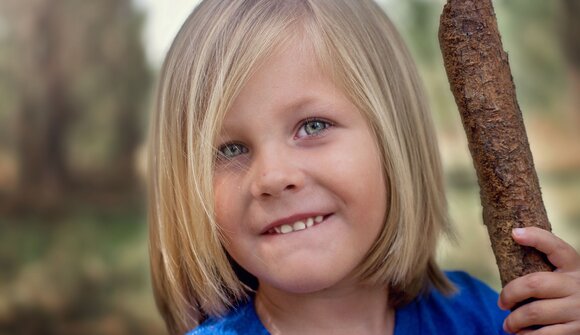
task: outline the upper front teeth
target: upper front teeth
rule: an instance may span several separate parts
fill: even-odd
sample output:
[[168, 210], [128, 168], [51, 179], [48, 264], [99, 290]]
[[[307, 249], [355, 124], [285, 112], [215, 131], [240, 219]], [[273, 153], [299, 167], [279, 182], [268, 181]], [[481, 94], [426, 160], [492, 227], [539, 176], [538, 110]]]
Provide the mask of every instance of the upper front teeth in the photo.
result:
[[284, 234], [305, 229], [313, 226], [315, 222], [319, 223], [323, 221], [323, 216], [317, 216], [312, 218], [312, 217], [305, 220], [301, 220], [297, 221], [292, 224], [284, 224], [280, 226], [273, 228], [274, 232], [280, 234], [280, 233]]

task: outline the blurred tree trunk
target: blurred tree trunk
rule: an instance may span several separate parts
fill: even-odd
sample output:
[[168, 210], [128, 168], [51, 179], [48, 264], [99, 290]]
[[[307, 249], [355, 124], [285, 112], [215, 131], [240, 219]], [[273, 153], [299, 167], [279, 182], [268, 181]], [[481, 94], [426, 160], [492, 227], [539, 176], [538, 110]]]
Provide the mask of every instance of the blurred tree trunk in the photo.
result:
[[40, 207], [50, 206], [58, 201], [65, 188], [68, 177], [64, 151], [64, 142], [68, 127], [70, 108], [61, 63], [57, 51], [60, 47], [60, 38], [58, 29], [60, 8], [58, 2], [37, 2], [20, 9], [22, 17], [20, 29], [16, 29], [19, 53], [21, 57], [20, 80], [21, 100], [17, 131], [18, 159], [20, 172], [17, 198], [29, 205], [33, 202]]
[[572, 109], [575, 114], [573, 117], [577, 121], [577, 125], [580, 130], [580, 107], [580, 19], [580, 1], [576, 0], [562, 0], [562, 15], [563, 13], [562, 28], [563, 44], [565, 53], [567, 57], [569, 65], [572, 89], [572, 95], [575, 100], [572, 104], [573, 105]]
[[580, 19], [579, 21], [580, 13], [580, 2], [577, 0], [563, 0], [563, 5], [562, 7], [564, 15], [563, 25], [564, 47], [569, 61], [575, 71], [580, 71]]
[[0, 15], [9, 28], [15, 55], [10, 62], [17, 86], [19, 106], [16, 112], [17, 128], [14, 133], [19, 172], [18, 188], [13, 198], [18, 208], [51, 208], [79, 194], [93, 195], [98, 192], [105, 196], [131, 196], [137, 188], [135, 153], [141, 142], [144, 116], [143, 110], [146, 105], [150, 76], [141, 39], [143, 15], [135, 11], [130, 0], [69, 1], [65, 0], [0, 0]]
[[117, 145], [113, 159], [114, 165], [114, 176], [111, 180], [121, 187], [130, 187], [136, 183], [135, 154], [142, 138], [142, 124], [140, 124], [140, 112], [142, 108], [142, 92], [148, 89], [149, 76], [146, 64], [145, 54], [139, 38], [142, 25], [142, 19], [131, 15], [131, 0], [116, 0], [117, 5], [115, 9], [118, 15], [129, 18], [133, 16], [133, 20], [122, 20], [120, 30], [126, 33], [118, 37], [117, 45], [121, 49], [119, 53], [122, 57], [114, 59], [110, 67], [112, 71], [111, 78], [120, 75], [125, 79], [118, 82], [117, 93], [118, 102], [115, 123], [115, 134]]

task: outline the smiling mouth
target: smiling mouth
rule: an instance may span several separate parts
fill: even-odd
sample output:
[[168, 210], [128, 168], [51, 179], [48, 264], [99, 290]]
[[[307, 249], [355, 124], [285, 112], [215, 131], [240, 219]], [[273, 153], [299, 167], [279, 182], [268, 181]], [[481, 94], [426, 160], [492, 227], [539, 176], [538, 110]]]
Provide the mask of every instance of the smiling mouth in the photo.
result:
[[318, 216], [310, 217], [305, 219], [299, 220], [290, 224], [284, 224], [273, 228], [267, 231], [267, 234], [286, 234], [307, 229], [325, 220], [325, 216], [320, 215]]

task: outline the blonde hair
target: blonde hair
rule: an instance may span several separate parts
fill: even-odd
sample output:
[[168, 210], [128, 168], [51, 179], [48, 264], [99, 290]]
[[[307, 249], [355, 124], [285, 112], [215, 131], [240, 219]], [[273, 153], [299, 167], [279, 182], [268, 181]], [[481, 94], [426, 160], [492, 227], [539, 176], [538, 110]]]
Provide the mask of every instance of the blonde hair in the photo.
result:
[[150, 138], [150, 176], [149, 205], [151, 270], [156, 301], [170, 332], [176, 334], [192, 329], [208, 316], [219, 316], [246, 298], [255, 278], [239, 269], [222, 247], [222, 238], [214, 216], [212, 181], [215, 153], [214, 140], [225, 113], [252, 73], [282, 44], [299, 33], [311, 43], [320, 65], [367, 118], [381, 150], [388, 195], [387, 213], [383, 230], [356, 271], [360, 280], [373, 285], [388, 285], [390, 302], [395, 307], [404, 304], [432, 286], [446, 293], [452, 288], [435, 263], [434, 257], [437, 240], [441, 232], [449, 231], [439, 156], [431, 118], [414, 64], [398, 33], [381, 9], [371, 0], [246, 0], [242, 1], [206, 0], [196, 7], [176, 37], [164, 63], [160, 80], [156, 110], [152, 118]]

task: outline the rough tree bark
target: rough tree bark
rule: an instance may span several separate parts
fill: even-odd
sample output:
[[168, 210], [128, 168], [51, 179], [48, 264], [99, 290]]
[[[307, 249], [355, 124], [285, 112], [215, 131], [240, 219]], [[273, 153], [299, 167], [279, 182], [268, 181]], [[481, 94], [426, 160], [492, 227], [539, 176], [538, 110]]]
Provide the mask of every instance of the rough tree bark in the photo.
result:
[[503, 286], [514, 279], [532, 272], [554, 270], [543, 254], [534, 249], [517, 245], [511, 236], [512, 228], [534, 226], [551, 230], [542, 199], [538, 178], [535, 171], [521, 112], [517, 100], [507, 55], [503, 49], [491, 0], [448, 0], [441, 17], [439, 39], [445, 65], [451, 88], [460, 112], [478, 178], [484, 221], [487, 227]]

